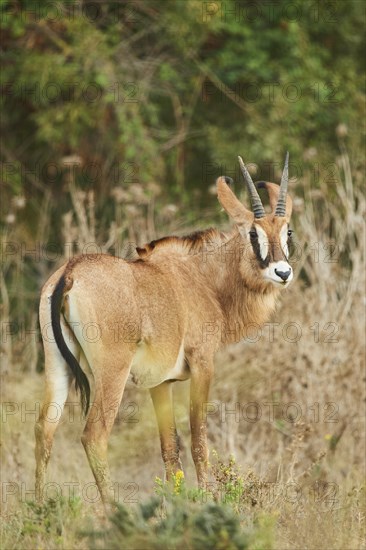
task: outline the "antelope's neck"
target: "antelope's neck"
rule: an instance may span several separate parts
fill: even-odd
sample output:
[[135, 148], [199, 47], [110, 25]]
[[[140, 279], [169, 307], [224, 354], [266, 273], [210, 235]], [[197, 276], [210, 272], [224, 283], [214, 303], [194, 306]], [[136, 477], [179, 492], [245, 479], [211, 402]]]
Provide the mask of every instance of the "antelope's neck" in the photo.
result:
[[223, 245], [212, 250], [208, 250], [206, 255], [199, 258], [199, 270], [204, 277], [207, 285], [216, 297], [222, 313], [222, 343], [230, 343], [238, 341], [249, 336], [251, 331], [258, 329], [269, 320], [275, 308], [279, 292], [275, 287], [263, 284], [257, 280], [251, 280], [251, 272], [250, 259], [243, 254], [243, 248], [240, 236], [236, 236]]

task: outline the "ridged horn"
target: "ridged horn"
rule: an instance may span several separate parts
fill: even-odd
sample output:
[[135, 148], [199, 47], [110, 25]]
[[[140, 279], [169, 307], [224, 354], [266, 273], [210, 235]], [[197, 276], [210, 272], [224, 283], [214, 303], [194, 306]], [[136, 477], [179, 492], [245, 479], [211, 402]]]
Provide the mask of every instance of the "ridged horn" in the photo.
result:
[[248, 171], [241, 157], [238, 156], [240, 166], [244, 179], [246, 182], [249, 192], [254, 215], [257, 219], [265, 217], [265, 211], [258, 193], [256, 188]]
[[286, 213], [286, 202], [288, 186], [288, 168], [289, 154], [287, 151], [286, 156], [285, 163], [281, 179], [279, 195], [275, 212], [275, 217], [285, 217]]

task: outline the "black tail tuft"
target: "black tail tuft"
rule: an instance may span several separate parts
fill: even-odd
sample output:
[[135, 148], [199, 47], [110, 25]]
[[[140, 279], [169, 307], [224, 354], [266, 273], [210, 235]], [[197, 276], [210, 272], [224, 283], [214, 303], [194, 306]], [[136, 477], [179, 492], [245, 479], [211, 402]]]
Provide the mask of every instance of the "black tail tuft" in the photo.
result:
[[86, 416], [88, 412], [90, 404], [90, 387], [88, 379], [84, 372], [82, 370], [79, 363], [67, 346], [61, 328], [60, 317], [64, 291], [65, 287], [65, 278], [63, 274], [57, 284], [51, 297], [51, 314], [52, 328], [56, 343], [63, 357], [68, 364], [75, 378], [75, 384], [76, 390], [80, 392], [81, 403], [84, 414]]

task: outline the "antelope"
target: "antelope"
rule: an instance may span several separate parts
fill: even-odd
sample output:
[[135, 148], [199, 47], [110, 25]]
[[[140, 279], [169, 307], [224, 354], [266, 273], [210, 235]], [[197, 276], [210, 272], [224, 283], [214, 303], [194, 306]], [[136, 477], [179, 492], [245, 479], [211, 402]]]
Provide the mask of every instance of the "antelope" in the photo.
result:
[[[226, 233], [211, 228], [184, 237], [168, 236], [136, 249], [139, 258], [129, 261], [109, 255], [75, 256], [56, 271], [42, 288], [40, 303], [40, 325], [52, 327], [52, 338], [43, 331], [46, 389], [40, 415], [35, 427], [36, 443], [36, 494], [40, 500], [54, 435], [59, 419], [48, 413], [55, 404], [62, 412], [73, 379], [87, 420], [81, 439], [104, 504], [113, 501], [107, 454], [108, 441], [129, 374], [136, 385], [149, 389], [156, 415], [166, 476], [168, 480], [182, 467], [172, 399], [172, 382], [190, 379], [190, 406], [191, 450], [199, 486], [204, 487], [207, 479], [208, 461], [207, 425], [205, 411], [214, 370], [214, 356], [218, 349], [241, 338], [249, 325], [262, 326], [272, 313], [282, 289], [288, 286], [293, 277], [293, 271], [289, 263], [290, 220], [293, 203], [288, 195], [288, 157], [287, 153], [280, 185], [268, 182], [259, 182], [255, 185], [240, 156], [239, 164], [250, 195], [252, 211], [246, 208], [230, 188], [231, 179], [221, 175], [216, 181], [218, 200], [235, 225]], [[86, 339], [82, 328], [88, 322], [98, 327], [99, 337]], [[271, 213], [266, 213], [256, 188], [265, 188], [269, 198]], [[93, 400], [90, 394], [93, 381]]]

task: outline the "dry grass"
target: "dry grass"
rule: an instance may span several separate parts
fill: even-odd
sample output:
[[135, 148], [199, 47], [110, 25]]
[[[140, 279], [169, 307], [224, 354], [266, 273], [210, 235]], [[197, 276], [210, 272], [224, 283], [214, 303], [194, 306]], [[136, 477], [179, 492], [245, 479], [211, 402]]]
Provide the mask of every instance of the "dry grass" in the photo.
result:
[[[211, 450], [215, 450], [220, 460], [212, 453], [212, 479], [222, 491], [222, 498], [237, 485], [245, 489], [234, 504], [244, 514], [246, 527], [256, 525], [263, 536], [252, 541], [250, 548], [359, 550], [365, 547], [365, 390], [364, 339], [365, 271], [364, 229], [365, 199], [352, 182], [347, 156], [344, 151], [339, 161], [340, 173], [332, 192], [332, 200], [327, 185], [312, 193], [306, 174], [301, 184], [305, 191], [305, 202], [297, 201], [294, 216], [300, 254], [296, 263], [298, 279], [287, 292], [271, 323], [260, 332], [248, 335], [252, 341], [241, 342], [218, 354], [208, 416]], [[23, 501], [33, 499], [33, 477], [34, 467], [33, 448], [34, 402], [41, 402], [43, 381], [40, 375], [27, 372], [24, 364], [15, 365], [4, 373], [2, 438], [3, 548], [88, 548], [88, 542], [77, 533], [93, 517], [103, 526], [100, 503], [81, 501], [80, 511], [59, 511], [59, 529], [47, 529], [43, 525], [38, 531], [30, 527], [34, 518]], [[158, 435], [149, 393], [128, 386], [110, 442], [110, 460], [114, 479], [118, 481], [121, 501], [132, 508], [153, 493], [155, 477], [162, 474]], [[76, 495], [93, 479], [79, 441], [83, 425], [79, 415], [72, 416], [72, 406], [68, 405], [57, 433], [48, 479], [57, 482], [66, 497], [70, 481], [76, 483]], [[73, 200], [77, 217], [65, 219], [65, 238], [88, 242], [95, 230], [91, 197], [74, 193]], [[189, 384], [182, 383], [175, 388], [177, 414], [188, 485], [194, 485], [194, 472], [189, 452], [188, 403]], [[147, 223], [129, 224], [130, 240], [146, 240], [156, 232], [150, 211]], [[120, 243], [121, 205], [116, 199], [116, 224], [112, 224], [105, 248]], [[236, 466], [225, 466], [231, 454], [235, 456]], [[329, 248], [330, 243], [336, 243], [335, 251]], [[129, 214], [137, 220], [136, 210]], [[73, 394], [69, 400], [78, 401]]]

